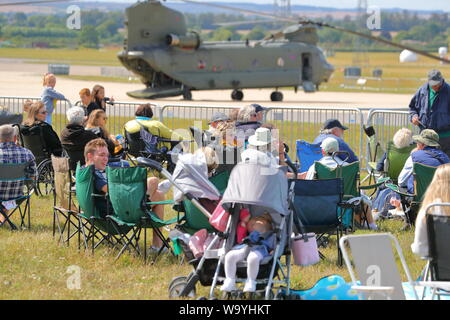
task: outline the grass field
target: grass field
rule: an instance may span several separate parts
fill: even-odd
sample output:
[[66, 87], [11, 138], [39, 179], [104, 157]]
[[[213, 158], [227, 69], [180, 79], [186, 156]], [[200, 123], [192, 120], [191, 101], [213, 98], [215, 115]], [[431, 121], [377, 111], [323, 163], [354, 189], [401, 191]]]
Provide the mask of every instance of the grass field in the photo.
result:
[[[168, 299], [168, 286], [172, 278], [178, 276], [187, 276], [192, 269], [187, 263], [181, 265], [174, 257], [164, 256], [153, 265], [143, 263], [141, 259], [127, 253], [115, 262], [114, 259], [116, 252], [104, 247], [97, 249], [93, 256], [90, 251], [78, 250], [76, 243], [73, 239], [69, 247], [59, 244], [52, 236], [52, 197], [32, 197], [32, 230], [11, 232], [6, 226], [0, 228], [0, 285], [0, 299], [145, 299]], [[341, 268], [336, 265], [336, 243], [333, 237], [329, 247], [323, 250], [327, 258], [316, 265], [307, 267], [293, 266], [291, 276], [293, 289], [309, 289], [318, 279], [331, 274], [339, 274], [350, 280], [346, 268]], [[413, 255], [409, 247], [413, 240], [413, 231], [399, 232], [402, 222], [392, 220], [379, 223], [380, 230], [393, 233], [399, 240], [413, 277], [417, 277], [425, 263]], [[70, 279], [73, 266], [81, 269], [81, 289], [69, 289], [67, 283]], [[210, 289], [197, 285], [197, 295], [207, 296]], [[166, 206], [166, 218], [173, 217], [176, 213]]]

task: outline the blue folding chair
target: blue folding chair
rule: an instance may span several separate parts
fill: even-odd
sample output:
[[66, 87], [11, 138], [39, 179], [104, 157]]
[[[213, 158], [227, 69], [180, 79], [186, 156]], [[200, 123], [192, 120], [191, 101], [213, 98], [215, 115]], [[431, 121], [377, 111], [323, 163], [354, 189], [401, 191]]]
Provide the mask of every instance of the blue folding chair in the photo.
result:
[[314, 162], [320, 160], [322, 157], [322, 153], [321, 149], [320, 144], [312, 144], [307, 142], [303, 140], [296, 140], [296, 152], [297, 160], [300, 166], [298, 170], [299, 172], [303, 172], [307, 171]]

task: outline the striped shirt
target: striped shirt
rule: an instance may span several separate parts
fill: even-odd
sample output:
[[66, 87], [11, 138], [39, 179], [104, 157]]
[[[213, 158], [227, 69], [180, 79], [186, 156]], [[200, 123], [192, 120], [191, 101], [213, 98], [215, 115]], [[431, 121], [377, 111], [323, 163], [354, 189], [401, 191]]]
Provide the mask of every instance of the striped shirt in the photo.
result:
[[[30, 164], [23, 176], [25, 178], [34, 178], [37, 172], [35, 158], [30, 150], [17, 145], [12, 142], [5, 142], [0, 144], [0, 171], [2, 164], [22, 164], [30, 161]], [[23, 188], [25, 184], [25, 180], [17, 180], [13, 181], [0, 181], [0, 200], [10, 200], [22, 197], [23, 195]]]

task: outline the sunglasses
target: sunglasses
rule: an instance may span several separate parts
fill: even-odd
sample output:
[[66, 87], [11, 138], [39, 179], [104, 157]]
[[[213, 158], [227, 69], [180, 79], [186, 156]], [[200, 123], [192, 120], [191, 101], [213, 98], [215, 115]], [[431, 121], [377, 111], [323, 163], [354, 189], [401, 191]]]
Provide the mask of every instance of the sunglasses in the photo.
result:
[[49, 112], [45, 111], [41, 111], [41, 112], [38, 113], [40, 114], [47, 114]]

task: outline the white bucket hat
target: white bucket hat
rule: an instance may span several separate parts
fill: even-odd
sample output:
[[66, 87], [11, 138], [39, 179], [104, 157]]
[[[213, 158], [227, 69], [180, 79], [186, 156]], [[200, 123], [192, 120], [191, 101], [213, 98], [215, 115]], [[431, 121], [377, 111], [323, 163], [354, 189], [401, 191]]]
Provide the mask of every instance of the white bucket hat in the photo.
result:
[[274, 141], [272, 137], [271, 132], [268, 128], [260, 128], [256, 129], [255, 134], [249, 137], [248, 142], [251, 145], [259, 147], [260, 146], [264, 146]]

